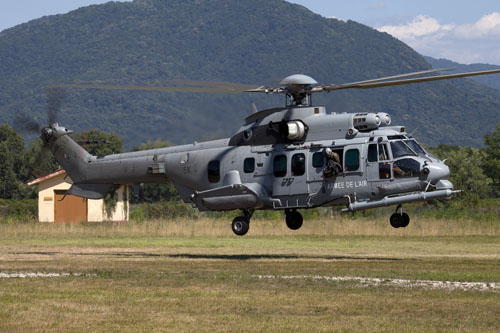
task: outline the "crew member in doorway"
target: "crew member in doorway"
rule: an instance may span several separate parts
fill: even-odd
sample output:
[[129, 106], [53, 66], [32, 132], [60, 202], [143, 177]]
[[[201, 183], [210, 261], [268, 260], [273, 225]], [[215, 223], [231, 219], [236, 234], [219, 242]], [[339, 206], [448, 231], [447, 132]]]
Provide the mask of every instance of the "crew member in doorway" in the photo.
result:
[[336, 176], [340, 173], [342, 172], [342, 167], [340, 163], [340, 159], [338, 154], [335, 152], [330, 149], [332, 148], [325, 148], [324, 152], [326, 159], [326, 166], [324, 170], [323, 171], [323, 175], [326, 177], [331, 177]]

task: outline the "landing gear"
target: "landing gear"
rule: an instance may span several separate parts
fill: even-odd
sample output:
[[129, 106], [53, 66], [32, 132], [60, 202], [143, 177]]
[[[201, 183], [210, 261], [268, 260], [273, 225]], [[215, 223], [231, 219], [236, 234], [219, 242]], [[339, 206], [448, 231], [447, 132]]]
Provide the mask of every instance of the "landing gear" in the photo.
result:
[[391, 226], [395, 228], [399, 228], [401, 227], [403, 228], [408, 226], [410, 222], [410, 218], [407, 214], [403, 212], [402, 207], [403, 206], [399, 205], [396, 210], [396, 213], [392, 214], [390, 218], [390, 222]]
[[293, 230], [297, 230], [302, 226], [303, 222], [303, 218], [301, 214], [294, 209], [287, 209], [286, 211], [285, 209], [286, 219], [286, 223], [289, 229]]
[[235, 234], [239, 236], [243, 236], [247, 233], [249, 229], [249, 225], [251, 217], [253, 214], [253, 210], [249, 211], [247, 210], [243, 210], [244, 216], [239, 216], [233, 219], [232, 224], [232, 229]]

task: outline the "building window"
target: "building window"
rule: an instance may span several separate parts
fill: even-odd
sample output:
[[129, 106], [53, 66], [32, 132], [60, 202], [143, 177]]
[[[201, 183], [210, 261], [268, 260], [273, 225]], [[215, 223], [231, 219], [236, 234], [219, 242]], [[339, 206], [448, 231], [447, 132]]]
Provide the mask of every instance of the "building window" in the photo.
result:
[[304, 175], [305, 171], [305, 155], [302, 153], [297, 153], [299, 154], [294, 154], [292, 158], [291, 167], [292, 176], [299, 176]]
[[255, 158], [246, 158], [244, 161], [244, 172], [247, 173], [253, 173], [255, 169]]
[[323, 152], [315, 152], [313, 155], [312, 159], [312, 163], [313, 167], [317, 168], [321, 168], [324, 166], [325, 162], [325, 157]]
[[218, 160], [212, 160], [214, 161], [210, 161], [208, 165], [208, 179], [210, 183], [216, 183], [220, 181], [220, 161]]
[[345, 170], [348, 171], [355, 171], [359, 169], [359, 150], [357, 149], [351, 149], [346, 151], [345, 158]]
[[287, 159], [285, 155], [278, 155], [274, 157], [273, 166], [273, 172], [275, 177], [282, 177], [286, 176], [287, 172]]
[[376, 162], [378, 161], [378, 157], [377, 144], [369, 144], [368, 151], [368, 162]]

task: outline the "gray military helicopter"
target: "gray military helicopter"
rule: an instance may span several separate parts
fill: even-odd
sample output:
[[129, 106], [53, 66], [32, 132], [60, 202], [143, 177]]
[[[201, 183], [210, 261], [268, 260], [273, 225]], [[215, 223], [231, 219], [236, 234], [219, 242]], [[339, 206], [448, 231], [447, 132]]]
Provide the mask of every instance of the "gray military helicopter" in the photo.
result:
[[344, 89], [365, 89], [498, 73], [500, 70], [495, 70], [457, 74], [428, 76], [444, 69], [434, 69], [351, 83], [321, 85], [309, 76], [298, 74], [287, 77], [276, 87], [254, 86], [227, 83], [194, 81], [177, 81], [170, 87], [111, 86], [101, 85], [59, 85], [58, 88], [78, 88], [212, 92], [285, 94], [286, 106], [258, 111], [252, 104], [250, 114], [233, 136], [225, 139], [151, 150], [110, 155], [102, 157], [92, 156], [69, 136], [71, 131], [57, 124], [52, 116], [49, 124], [40, 130], [43, 142], [74, 181], [67, 194], [93, 199], [102, 198], [113, 184], [161, 183], [172, 182], [185, 203], [190, 203], [201, 211], [216, 211], [241, 210], [243, 214], [232, 221], [232, 231], [240, 236], [247, 234], [253, 211], [260, 209], [285, 210], [287, 227], [296, 231], [303, 225], [303, 217], [298, 210], [324, 206], [346, 206], [342, 211], [354, 211], [397, 204], [396, 212], [390, 217], [390, 224], [395, 228], [406, 227], [411, 219], [403, 212], [402, 204], [417, 201], [447, 198], [458, 192], [448, 180], [449, 168], [441, 161], [428, 152], [401, 126], [392, 125], [390, 114], [362, 112], [356, 113], [328, 114], [323, 106], [313, 106], [311, 98], [313, 93], [334, 91]]

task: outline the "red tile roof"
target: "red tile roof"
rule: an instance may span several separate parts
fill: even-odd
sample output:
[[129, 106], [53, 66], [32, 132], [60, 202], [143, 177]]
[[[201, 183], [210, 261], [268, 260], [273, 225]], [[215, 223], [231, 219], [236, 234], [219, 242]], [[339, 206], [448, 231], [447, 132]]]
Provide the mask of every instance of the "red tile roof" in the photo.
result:
[[67, 172], [63, 169], [61, 169], [49, 174], [27, 182], [28, 185], [34, 185], [46, 180], [50, 179], [62, 174], [64, 174]]

